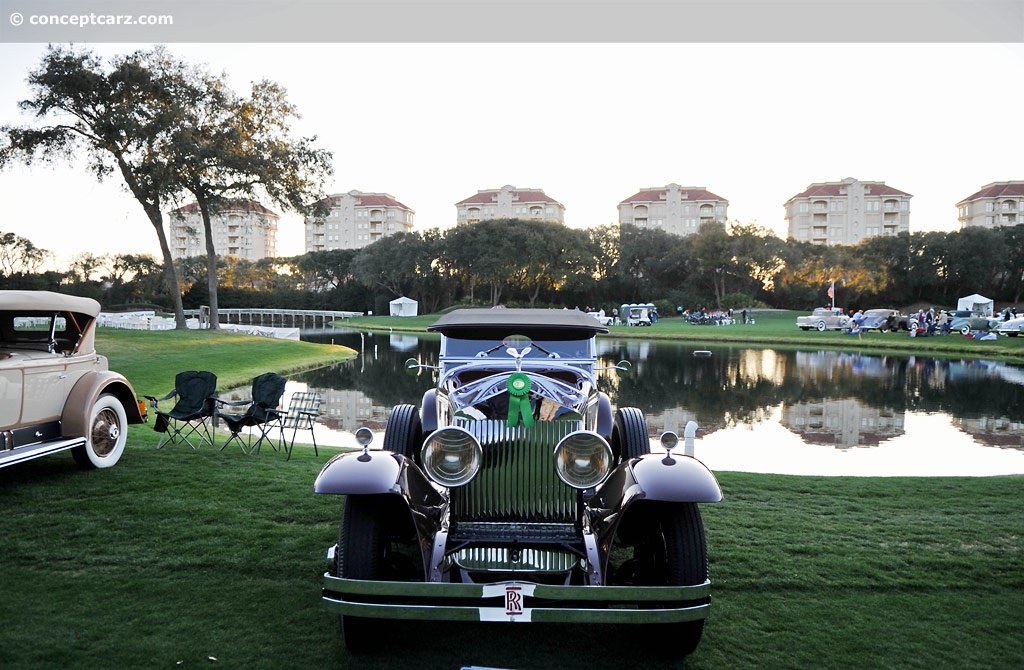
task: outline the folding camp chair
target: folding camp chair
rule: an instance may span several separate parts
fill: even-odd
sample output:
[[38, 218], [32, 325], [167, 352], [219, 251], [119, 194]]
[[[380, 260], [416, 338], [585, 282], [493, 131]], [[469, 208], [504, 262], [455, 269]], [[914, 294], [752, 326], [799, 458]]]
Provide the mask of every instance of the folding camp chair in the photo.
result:
[[[279, 427], [283, 412], [278, 409], [286, 384], [286, 378], [275, 373], [268, 372], [260, 375], [253, 380], [250, 400], [230, 401], [217, 400], [220, 406], [248, 406], [244, 414], [219, 412], [216, 414], [225, 424], [231, 434], [221, 447], [222, 452], [232, 441], [236, 441], [243, 453], [258, 453], [262, 442], [267, 441], [276, 449], [269, 432], [275, 425]], [[241, 432], [246, 428], [256, 428], [255, 432], [251, 430], [243, 437]]]
[[292, 394], [288, 408], [282, 418], [281, 427], [281, 443], [286, 444], [285, 431], [290, 428], [292, 432], [291, 440], [287, 443], [288, 460], [290, 458], [298, 430], [306, 430], [310, 431], [315, 453], [318, 457], [318, 451], [315, 439], [314, 428], [316, 421], [319, 416], [322, 399], [320, 392], [296, 392]]
[[[157, 449], [168, 443], [175, 444], [182, 441], [197, 450], [204, 442], [213, 446], [212, 421], [216, 408], [216, 392], [217, 376], [209, 371], [185, 371], [177, 374], [175, 378], [175, 388], [163, 397], [145, 396], [156, 414], [154, 430], [165, 434], [158, 441]], [[176, 398], [175, 404], [170, 410], [161, 411], [158, 406], [158, 402]]]

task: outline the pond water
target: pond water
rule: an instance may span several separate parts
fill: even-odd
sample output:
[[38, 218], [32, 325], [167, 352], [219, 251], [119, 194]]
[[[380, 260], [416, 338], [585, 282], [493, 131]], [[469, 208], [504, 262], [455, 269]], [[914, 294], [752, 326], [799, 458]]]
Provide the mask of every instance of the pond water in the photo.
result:
[[[633, 363], [636, 374], [624, 379], [607, 372], [600, 382], [615, 406], [635, 406], [644, 410], [652, 437], [670, 429], [681, 435], [691, 419], [699, 426], [694, 454], [711, 469], [788, 474], [891, 476], [944, 476], [1024, 474], [1024, 368], [991, 361], [872, 355], [827, 351], [793, 351], [603, 338], [597, 340], [601, 359], [608, 365], [625, 358]], [[409, 356], [436, 365], [440, 340], [437, 335], [377, 334], [340, 331], [305, 333], [302, 339], [343, 344], [361, 353], [355, 360], [291, 376], [286, 396], [293, 390], [318, 390], [324, 395], [323, 423], [315, 428], [318, 445], [355, 446], [352, 434], [362, 424], [383, 432], [391, 407], [404, 402], [417, 405], [434, 380], [428, 372], [415, 377], [405, 374], [403, 363]], [[694, 349], [711, 350], [711, 357], [694, 357]]]

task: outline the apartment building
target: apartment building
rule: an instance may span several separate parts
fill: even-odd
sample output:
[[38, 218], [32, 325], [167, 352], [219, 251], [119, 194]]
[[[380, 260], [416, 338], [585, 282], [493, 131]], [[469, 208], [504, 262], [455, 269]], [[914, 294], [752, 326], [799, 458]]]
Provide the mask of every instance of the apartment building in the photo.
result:
[[362, 248], [382, 238], [402, 232], [412, 232], [415, 212], [388, 193], [368, 193], [352, 190], [347, 193], [330, 195], [325, 199], [330, 212], [324, 217], [307, 217], [305, 221], [305, 252]]
[[865, 239], [881, 235], [887, 236], [909, 231], [910, 199], [914, 196], [880, 182], [871, 182], [848, 178], [837, 182], [813, 183], [802, 192], [792, 197], [784, 204], [789, 238], [797, 240], [830, 245], [855, 245]]
[[[255, 200], [237, 199], [221, 204], [216, 212], [211, 212], [211, 231], [215, 251], [219, 257], [232, 256], [253, 261], [268, 257], [276, 257], [276, 235], [280, 216]], [[198, 203], [192, 203], [170, 212], [168, 242], [174, 259], [203, 256], [207, 254], [205, 229]]]
[[991, 228], [1001, 226], [1013, 226], [1024, 223], [1024, 181], [1008, 181], [1004, 182], [994, 182], [984, 186], [977, 192], [957, 203], [958, 217], [961, 229], [971, 226], [979, 226]]
[[546, 195], [542, 189], [526, 188], [521, 189], [510, 185], [506, 185], [499, 189], [479, 190], [476, 194], [456, 203], [457, 213], [457, 223], [475, 223], [482, 220], [511, 218], [534, 219], [555, 223], [564, 223], [565, 206]]
[[710, 222], [724, 223], [727, 219], [728, 201], [702, 187], [684, 187], [673, 183], [666, 186], [643, 188], [637, 193], [618, 204], [619, 221], [620, 225], [632, 225], [642, 228], [657, 228], [673, 234], [682, 236], [696, 233], [702, 224]]

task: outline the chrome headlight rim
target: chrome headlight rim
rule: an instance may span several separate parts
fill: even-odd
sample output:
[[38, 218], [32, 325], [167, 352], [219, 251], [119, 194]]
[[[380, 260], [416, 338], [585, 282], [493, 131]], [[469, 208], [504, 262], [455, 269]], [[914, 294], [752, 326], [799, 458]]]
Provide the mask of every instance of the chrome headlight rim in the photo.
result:
[[[476, 436], [464, 428], [453, 426], [446, 426], [435, 431], [426, 438], [420, 452], [420, 461], [426, 474], [435, 482], [448, 488], [453, 488], [467, 484], [476, 476], [482, 464], [483, 456], [482, 446]], [[439, 467], [445, 463], [452, 464], [462, 462], [462, 466], [453, 474]], [[449, 441], [446, 445], [444, 441], [446, 437]]]
[[604, 482], [612, 472], [614, 458], [612, 449], [606, 440], [595, 432], [581, 430], [572, 432], [560, 440], [554, 449], [555, 466], [557, 475], [562, 482], [575, 489], [584, 490], [593, 488]]

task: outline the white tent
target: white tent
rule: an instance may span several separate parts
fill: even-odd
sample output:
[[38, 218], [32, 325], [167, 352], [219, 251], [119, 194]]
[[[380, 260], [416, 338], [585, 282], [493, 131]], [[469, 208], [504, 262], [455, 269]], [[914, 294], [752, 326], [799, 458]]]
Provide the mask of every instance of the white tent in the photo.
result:
[[973, 294], [959, 299], [957, 307], [958, 310], [966, 310], [989, 317], [993, 317], [994, 307], [994, 301], [978, 294]]
[[411, 299], [403, 296], [396, 299], [390, 302], [390, 316], [417, 316], [418, 312], [418, 305], [417, 301]]

